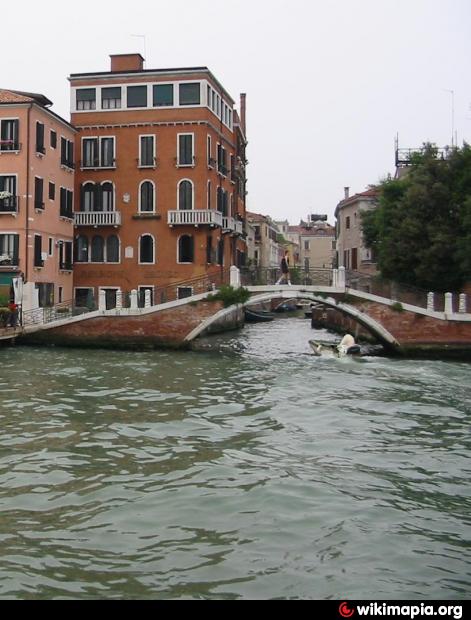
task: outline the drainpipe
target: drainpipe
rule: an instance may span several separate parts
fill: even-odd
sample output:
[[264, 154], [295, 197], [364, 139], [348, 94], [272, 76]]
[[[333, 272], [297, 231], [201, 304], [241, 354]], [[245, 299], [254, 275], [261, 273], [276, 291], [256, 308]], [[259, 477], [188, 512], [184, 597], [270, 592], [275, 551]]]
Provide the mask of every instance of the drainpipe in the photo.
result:
[[27, 138], [26, 142], [27, 146], [27, 159], [26, 182], [26, 212], [25, 235], [26, 239], [25, 258], [24, 283], [29, 282], [29, 213], [29, 196], [30, 174], [30, 118], [32, 105], [29, 105], [27, 112]]

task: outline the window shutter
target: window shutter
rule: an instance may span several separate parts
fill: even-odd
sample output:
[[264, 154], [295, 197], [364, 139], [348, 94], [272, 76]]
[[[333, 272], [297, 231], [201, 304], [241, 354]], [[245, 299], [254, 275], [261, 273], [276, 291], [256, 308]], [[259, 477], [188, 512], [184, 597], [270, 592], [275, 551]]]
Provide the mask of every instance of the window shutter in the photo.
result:
[[13, 265], [18, 267], [19, 263], [19, 235], [14, 235], [13, 238]]

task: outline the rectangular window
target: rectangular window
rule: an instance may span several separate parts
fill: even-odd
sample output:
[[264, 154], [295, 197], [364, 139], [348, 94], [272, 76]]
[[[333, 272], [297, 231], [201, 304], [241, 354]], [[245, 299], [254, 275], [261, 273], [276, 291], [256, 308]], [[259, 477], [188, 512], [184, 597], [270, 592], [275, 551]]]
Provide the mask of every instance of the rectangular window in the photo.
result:
[[348, 217], [346, 219], [346, 229], [349, 230], [351, 229], [351, 219], [352, 218]]
[[139, 286], [138, 293], [139, 291], [138, 302], [140, 308], [145, 308], [146, 306], [146, 292], [148, 291], [150, 294], [150, 305], [153, 306], [154, 304], [154, 287], [152, 286], [148, 287], [144, 286]]
[[193, 134], [182, 134], [178, 136], [179, 143], [178, 148], [178, 166], [191, 166], [194, 164], [193, 145]]
[[53, 255], [54, 239], [50, 237], [48, 241], [48, 253], [51, 258]]
[[100, 145], [100, 163], [102, 168], [110, 168], [114, 167], [115, 163], [114, 154], [114, 138], [112, 137], [100, 138], [101, 147]]
[[36, 152], [38, 153], [45, 154], [44, 137], [44, 124], [37, 121], [36, 126]]
[[310, 243], [309, 241], [305, 241], [305, 251], [310, 251]]
[[59, 304], [63, 303], [63, 287], [58, 287], [58, 302]]
[[140, 152], [139, 167], [155, 167], [155, 136], [140, 136]]
[[39, 307], [43, 308], [50, 307], [54, 306], [54, 284], [48, 284], [36, 284], [36, 287], [39, 292]]
[[38, 268], [42, 268], [44, 266], [44, 262], [42, 258], [42, 235], [35, 235], [34, 240], [34, 267]]
[[87, 138], [82, 140], [82, 168], [92, 168], [99, 167], [98, 146], [98, 138]]
[[95, 308], [94, 299], [94, 288], [75, 288], [75, 306], [79, 308], [91, 307]]
[[35, 209], [43, 210], [45, 206], [44, 201], [44, 183], [43, 178], [35, 177], [35, 184], [34, 205]]
[[80, 89], [76, 91], [76, 107], [77, 111], [88, 111], [96, 109], [96, 89], [93, 88], [89, 89]]
[[60, 192], [60, 216], [70, 219], [73, 219], [73, 192], [65, 188], [61, 187]]
[[0, 266], [19, 266], [19, 235], [15, 234], [0, 234]]
[[178, 298], [179, 300], [188, 298], [193, 296], [193, 288], [189, 287], [179, 287], [177, 290], [178, 294]]
[[59, 244], [59, 269], [62, 271], [72, 271], [73, 267], [72, 262], [72, 242], [68, 242], [60, 241]]
[[57, 134], [55, 131], [51, 130], [50, 133], [50, 144], [51, 148], [56, 149], [57, 147]]
[[61, 136], [61, 165], [66, 167], [70, 169], [74, 169], [74, 143]]
[[16, 185], [16, 176], [10, 175], [8, 176], [0, 176], [0, 213], [13, 213], [17, 212], [18, 204], [18, 199], [16, 193], [17, 192]]
[[115, 137], [104, 137], [102, 138], [85, 138], [82, 142], [82, 169], [91, 168], [95, 169], [102, 168], [115, 168]]
[[121, 87], [110, 87], [108, 88], [102, 88], [102, 109], [106, 110], [111, 109], [120, 109], [122, 106], [122, 92]]
[[173, 84], [163, 84], [161, 85], [154, 85], [153, 90], [153, 106], [155, 107], [174, 106], [174, 88]]
[[214, 262], [213, 245], [213, 241], [212, 236], [208, 236], [207, 238], [206, 253], [206, 260], [207, 264], [211, 264]]
[[19, 119], [13, 119], [11, 120], [4, 120], [0, 121], [1, 126], [0, 135], [0, 151], [18, 151], [20, 147], [19, 146]]
[[211, 181], [208, 181], [207, 192], [207, 207], [209, 211], [212, 207], [212, 185]]
[[49, 200], [55, 200], [55, 184], [50, 182], [49, 185], [49, 190], [48, 194], [49, 196]]
[[127, 86], [127, 108], [147, 108], [147, 86]]
[[218, 144], [218, 171], [225, 176], [226, 176], [228, 172], [227, 165], [227, 153], [225, 148]]
[[212, 140], [211, 136], [207, 136], [207, 155], [208, 167], [213, 168], [216, 162], [214, 158], [212, 156]]
[[201, 96], [200, 95], [200, 83], [187, 83], [185, 84], [180, 84], [179, 89], [179, 100], [180, 106], [193, 105], [200, 105]]

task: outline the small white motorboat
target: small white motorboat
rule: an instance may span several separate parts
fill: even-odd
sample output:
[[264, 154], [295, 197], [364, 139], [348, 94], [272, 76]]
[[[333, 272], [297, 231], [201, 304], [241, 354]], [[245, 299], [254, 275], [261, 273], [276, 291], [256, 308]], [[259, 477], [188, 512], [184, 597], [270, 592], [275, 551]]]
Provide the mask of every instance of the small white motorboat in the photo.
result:
[[334, 357], [341, 358], [351, 356], [353, 357], [361, 355], [361, 347], [356, 343], [352, 336], [348, 335], [339, 343], [325, 342], [311, 340], [309, 343], [315, 355], [319, 357]]

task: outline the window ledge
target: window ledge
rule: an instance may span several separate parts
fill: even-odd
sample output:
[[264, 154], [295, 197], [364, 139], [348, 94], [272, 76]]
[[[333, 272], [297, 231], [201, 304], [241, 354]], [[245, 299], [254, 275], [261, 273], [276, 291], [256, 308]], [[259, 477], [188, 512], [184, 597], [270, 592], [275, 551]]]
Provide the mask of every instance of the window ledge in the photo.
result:
[[162, 216], [156, 213], [152, 213], [148, 212], [150, 213], [138, 213], [133, 215], [132, 218], [134, 220], [161, 220]]

